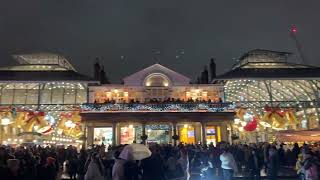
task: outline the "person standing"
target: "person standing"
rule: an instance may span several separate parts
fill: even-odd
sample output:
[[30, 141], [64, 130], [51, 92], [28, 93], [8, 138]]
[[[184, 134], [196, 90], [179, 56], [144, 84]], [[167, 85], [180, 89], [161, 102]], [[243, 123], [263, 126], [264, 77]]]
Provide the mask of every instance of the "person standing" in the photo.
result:
[[236, 164], [235, 160], [232, 154], [230, 153], [228, 148], [223, 148], [222, 150], [222, 154], [220, 156], [221, 165], [223, 177], [224, 180], [232, 180], [233, 178], [234, 173], [236, 173], [238, 172], [238, 168]]
[[277, 178], [278, 173], [280, 165], [279, 158], [276, 147], [274, 146], [272, 146], [269, 150], [269, 155], [267, 165], [268, 168], [267, 173], [270, 180], [276, 180]]
[[103, 180], [105, 179], [104, 174], [105, 176], [105, 169], [98, 154], [94, 153], [91, 158], [91, 160], [88, 167], [87, 171], [85, 175], [85, 180]]
[[251, 153], [248, 160], [248, 166], [250, 173], [250, 175], [252, 178], [253, 179], [259, 180], [260, 178], [260, 173], [262, 165], [262, 161], [261, 158], [260, 158], [258, 153], [259, 153], [257, 149], [252, 148], [251, 151]]
[[150, 149], [152, 153], [153, 154], [149, 157], [141, 161], [141, 168], [143, 172], [142, 176], [142, 180], [146, 180], [150, 179], [157, 180], [163, 180], [165, 179], [164, 174], [164, 165], [162, 159], [160, 155], [159, 148], [157, 147], [151, 147]]
[[177, 162], [177, 163], [182, 169], [184, 175], [183, 176], [183, 177], [176, 179], [179, 180], [188, 180], [190, 179], [189, 166], [189, 160], [188, 153], [187, 149], [183, 149], [180, 151], [180, 155], [181, 155]]

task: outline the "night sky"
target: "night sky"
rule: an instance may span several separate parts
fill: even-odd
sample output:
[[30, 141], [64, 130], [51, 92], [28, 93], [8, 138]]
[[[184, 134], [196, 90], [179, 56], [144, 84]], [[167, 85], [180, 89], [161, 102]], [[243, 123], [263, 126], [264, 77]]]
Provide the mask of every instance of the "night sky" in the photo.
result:
[[[71, 59], [71, 63], [82, 73], [92, 75], [92, 67], [95, 57], [101, 57], [109, 78], [113, 82], [120, 82], [120, 79], [143, 68], [158, 62], [194, 79], [200, 73], [211, 57], [216, 58], [219, 73], [229, 70], [239, 57], [248, 50], [259, 48], [297, 53], [294, 43], [288, 33], [291, 26], [295, 25], [298, 29], [298, 36], [304, 52], [310, 64], [320, 66], [320, 53], [319, 49], [320, 31], [320, 0], [278, 0], [256, 1], [236, 0], [232, 1], [196, 0], [76, 0], [2, 0], [0, 7], [0, 65], [8, 65], [14, 63], [9, 55], [13, 54], [37, 52], [51, 52], [61, 54]], [[292, 58], [292, 62], [300, 62], [300, 59]]]

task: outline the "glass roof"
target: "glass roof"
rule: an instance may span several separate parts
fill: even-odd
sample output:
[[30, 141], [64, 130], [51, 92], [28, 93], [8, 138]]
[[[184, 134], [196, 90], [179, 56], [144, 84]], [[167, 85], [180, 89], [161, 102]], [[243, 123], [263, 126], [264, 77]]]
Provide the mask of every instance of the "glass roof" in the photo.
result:
[[29, 54], [15, 55], [11, 56], [19, 63], [19, 65], [0, 68], [0, 70], [17, 71], [67, 71], [69, 70], [76, 71], [75, 69], [69, 62], [66, 58], [60, 55], [49, 53], [32, 53], [34, 54]]
[[291, 53], [285, 52], [281, 52], [266, 50], [256, 49], [251, 51], [250, 51], [242, 56], [239, 61], [236, 65], [234, 65], [233, 69], [240, 68], [309, 68], [310, 66], [298, 64], [291, 63], [287, 61], [288, 57], [292, 54]]

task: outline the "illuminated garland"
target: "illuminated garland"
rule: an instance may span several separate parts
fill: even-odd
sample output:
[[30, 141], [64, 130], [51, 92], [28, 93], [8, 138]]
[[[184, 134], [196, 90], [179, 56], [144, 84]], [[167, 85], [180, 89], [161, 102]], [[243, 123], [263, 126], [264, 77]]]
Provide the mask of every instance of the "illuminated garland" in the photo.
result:
[[171, 111], [178, 112], [200, 112], [204, 111], [209, 112], [222, 112], [229, 111], [234, 109], [234, 105], [230, 103], [197, 103], [173, 104], [162, 103], [158, 104], [85, 104], [81, 105], [82, 112], [83, 111], [103, 112], [112, 111], [117, 111], [134, 112], [141, 111], [162, 112], [173, 112]]

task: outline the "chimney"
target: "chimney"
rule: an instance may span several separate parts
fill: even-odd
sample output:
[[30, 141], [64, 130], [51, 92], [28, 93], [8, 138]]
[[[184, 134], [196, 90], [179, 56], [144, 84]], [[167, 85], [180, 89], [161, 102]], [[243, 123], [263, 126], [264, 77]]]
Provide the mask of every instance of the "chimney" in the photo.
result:
[[201, 74], [201, 84], [208, 84], [209, 83], [209, 79], [208, 75], [209, 77], [208, 73], [207, 66], [205, 66], [204, 69]]
[[104, 68], [103, 64], [100, 72], [100, 78], [99, 79], [101, 84], [110, 84], [110, 83], [106, 75], [106, 73], [104, 69]]
[[99, 80], [100, 78], [100, 74], [101, 68], [99, 63], [99, 59], [98, 56], [95, 60], [94, 69], [94, 78], [95, 80]]
[[216, 77], [216, 64], [214, 58], [211, 58], [210, 61], [210, 80], [213, 81], [213, 79], [217, 78]]

